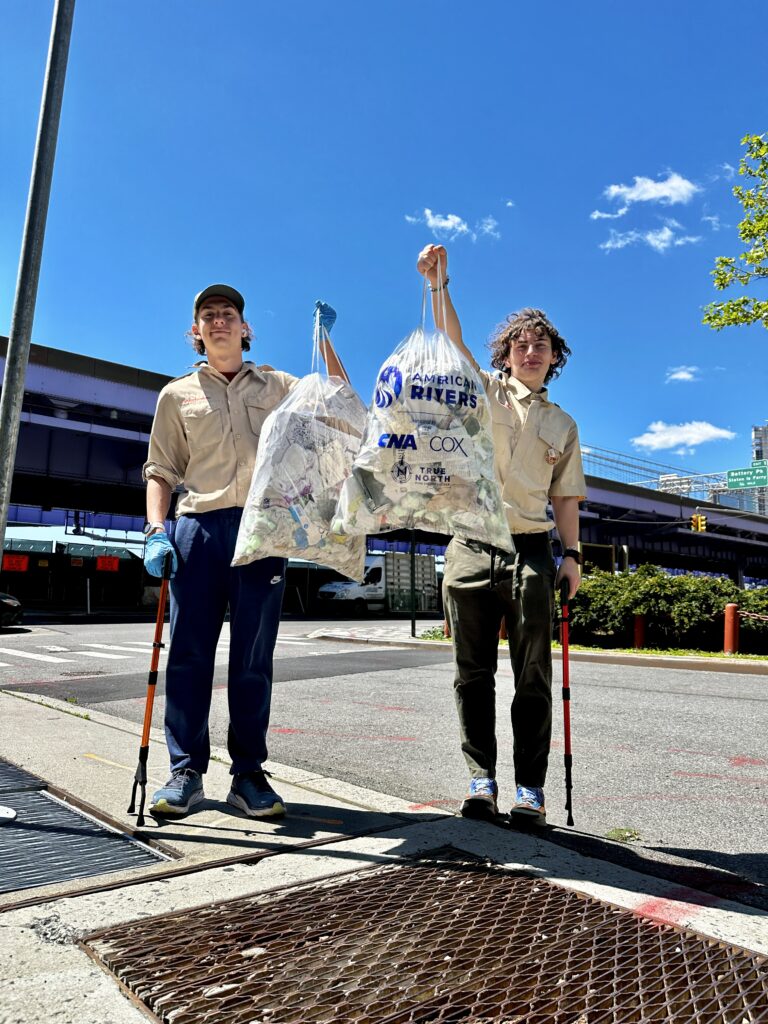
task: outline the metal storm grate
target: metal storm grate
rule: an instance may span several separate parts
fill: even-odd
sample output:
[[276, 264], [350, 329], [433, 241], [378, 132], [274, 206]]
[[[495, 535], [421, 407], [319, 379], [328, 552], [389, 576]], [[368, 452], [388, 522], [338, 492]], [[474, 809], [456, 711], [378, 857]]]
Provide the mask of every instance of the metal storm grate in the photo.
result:
[[306, 1024], [324, 1022], [395, 1024], [458, 1022], [520, 1024], [690, 1024], [755, 1024], [768, 1021], [768, 960], [668, 926], [656, 925], [627, 912], [527, 875], [456, 861], [431, 862], [376, 870], [257, 897], [235, 900], [109, 929], [88, 938], [84, 944], [159, 1020], [175, 1024]]
[[12, 792], [4, 791], [1, 802], [17, 811], [16, 819], [0, 827], [0, 894], [154, 864], [166, 858], [44, 792], [18, 789]]
[[25, 790], [40, 790], [46, 788], [46, 783], [42, 780], [23, 769], [0, 758], [0, 794]]

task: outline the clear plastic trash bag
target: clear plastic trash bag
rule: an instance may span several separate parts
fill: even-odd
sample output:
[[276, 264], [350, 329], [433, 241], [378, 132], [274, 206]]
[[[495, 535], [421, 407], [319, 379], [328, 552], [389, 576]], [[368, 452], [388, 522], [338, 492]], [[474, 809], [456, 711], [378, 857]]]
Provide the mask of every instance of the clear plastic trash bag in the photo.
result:
[[[347, 537], [343, 530], [331, 531], [331, 524], [343, 483], [348, 478], [364, 432], [366, 412], [364, 405], [352, 387], [340, 378], [314, 371], [301, 380], [266, 419], [262, 432], [251, 485], [241, 520], [232, 565], [243, 565], [260, 558], [271, 556], [300, 558], [327, 566], [355, 580], [361, 580], [364, 573], [365, 537]], [[313, 367], [317, 366], [319, 337], [329, 337], [316, 320]]]
[[480, 377], [442, 330], [425, 331], [425, 289], [421, 325], [400, 344], [379, 370], [373, 401], [368, 413], [363, 441], [348, 480], [342, 489], [333, 530], [349, 535], [372, 534], [403, 528], [430, 531], [483, 542], [509, 551], [510, 533], [495, 472], [490, 408]]

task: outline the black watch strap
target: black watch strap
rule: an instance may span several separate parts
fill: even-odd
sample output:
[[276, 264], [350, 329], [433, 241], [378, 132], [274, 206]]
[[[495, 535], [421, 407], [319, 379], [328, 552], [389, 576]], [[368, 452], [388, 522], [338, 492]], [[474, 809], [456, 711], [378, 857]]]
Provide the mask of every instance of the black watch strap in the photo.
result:
[[581, 554], [579, 550], [574, 548], [566, 548], [563, 552], [563, 557], [572, 557], [580, 566], [582, 563], [582, 558]]

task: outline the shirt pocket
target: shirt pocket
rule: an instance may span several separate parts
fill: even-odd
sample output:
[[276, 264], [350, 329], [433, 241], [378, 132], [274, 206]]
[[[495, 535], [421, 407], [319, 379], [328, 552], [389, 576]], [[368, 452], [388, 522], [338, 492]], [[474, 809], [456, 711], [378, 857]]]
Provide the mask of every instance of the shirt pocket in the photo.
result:
[[256, 437], [260, 436], [266, 418], [272, 410], [274, 404], [266, 404], [257, 402], [251, 399], [245, 402], [245, 408], [251, 430]]
[[223, 438], [223, 428], [221, 410], [214, 408], [206, 407], [187, 411], [184, 415], [184, 426], [188, 441], [190, 451], [194, 453], [221, 443]]
[[556, 424], [544, 423], [539, 426], [536, 448], [536, 460], [541, 465], [544, 478], [550, 482], [554, 469], [562, 457], [566, 446], [568, 434], [568, 427], [560, 427]]

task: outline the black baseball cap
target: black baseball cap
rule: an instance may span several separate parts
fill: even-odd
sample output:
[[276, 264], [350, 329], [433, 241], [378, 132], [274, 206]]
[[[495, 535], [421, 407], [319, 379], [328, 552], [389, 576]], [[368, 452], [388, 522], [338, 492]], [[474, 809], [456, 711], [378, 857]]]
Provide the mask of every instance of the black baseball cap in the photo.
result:
[[196, 319], [201, 305], [207, 299], [214, 296], [225, 298], [231, 302], [243, 317], [245, 301], [241, 293], [232, 287], [224, 284], [214, 284], [205, 288], [195, 296], [193, 308], [193, 319]]

